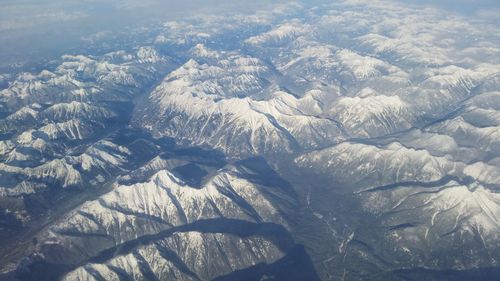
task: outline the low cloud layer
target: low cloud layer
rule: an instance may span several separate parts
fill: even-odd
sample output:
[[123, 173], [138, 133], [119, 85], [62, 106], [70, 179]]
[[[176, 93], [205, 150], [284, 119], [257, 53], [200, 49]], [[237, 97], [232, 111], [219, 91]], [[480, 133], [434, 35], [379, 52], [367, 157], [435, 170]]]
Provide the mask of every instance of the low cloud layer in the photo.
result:
[[231, 0], [213, 1], [189, 0], [184, 1], [136, 0], [105, 0], [101, 1], [91, 0], [78, 1], [74, 0], [44, 0], [40, 1], [28, 0], [7, 0], [0, 3], [0, 40], [2, 44], [0, 48], [0, 72], [31, 61], [39, 60], [43, 57], [56, 57], [67, 52], [77, 52], [85, 42], [81, 40], [104, 32], [126, 31], [130, 29], [156, 22], [200, 14], [205, 15], [227, 11], [250, 12], [260, 9], [264, 9], [269, 5], [286, 1], [274, 1], [270, 2], [261, 0], [253, 1]]
[[[123, 31], [153, 22], [194, 15], [204, 15], [225, 12], [253, 12], [260, 9], [267, 9], [271, 6], [285, 1], [266, 1], [262, 0], [248, 1], [211, 0], [207, 1], [197, 0], [176, 1], [170, 0], [165, 1], [157, 0], [85, 0], [81, 1], [73, 0], [4, 0], [0, 5], [0, 40], [2, 44], [0, 48], [0, 72], [4, 72], [8, 69], [41, 59], [57, 57], [67, 52], [80, 52], [87, 41], [82, 39], [87, 39], [99, 34]], [[487, 18], [494, 21], [500, 6], [498, 0], [442, 0], [438, 1], [424, 0], [415, 1], [405, 0], [398, 0], [409, 4], [416, 5], [432, 6], [469, 16]], [[302, 1], [307, 5], [313, 5], [325, 1]], [[391, 1], [384, 1], [385, 5], [391, 5]]]

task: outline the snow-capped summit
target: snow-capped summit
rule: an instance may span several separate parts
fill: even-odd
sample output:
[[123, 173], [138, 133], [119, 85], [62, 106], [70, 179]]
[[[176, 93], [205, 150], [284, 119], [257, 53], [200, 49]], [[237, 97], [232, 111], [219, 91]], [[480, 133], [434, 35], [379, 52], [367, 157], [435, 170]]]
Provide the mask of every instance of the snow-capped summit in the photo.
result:
[[[82, 40], [86, 43], [59, 58], [9, 65], [0, 76], [0, 280], [168, 280], [435, 280], [495, 280], [500, 263], [500, 34], [494, 8], [465, 16], [430, 6], [424, 8], [399, 1], [338, 0], [333, 3], [266, 3], [258, 12], [220, 13], [214, 8], [200, 16], [178, 16], [174, 21], [127, 29], [122, 32], [101, 31]], [[140, 16], [152, 5], [148, 2], [140, 5], [120, 4], [119, 14], [133, 7]]]

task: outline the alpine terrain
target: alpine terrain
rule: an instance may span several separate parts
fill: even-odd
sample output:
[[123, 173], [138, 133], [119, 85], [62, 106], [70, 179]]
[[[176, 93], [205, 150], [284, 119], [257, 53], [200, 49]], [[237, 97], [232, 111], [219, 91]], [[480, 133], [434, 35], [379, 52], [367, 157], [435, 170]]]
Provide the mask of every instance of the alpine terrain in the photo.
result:
[[36, 281], [171, 280], [207, 281], [238, 280], [500, 280], [500, 29], [498, 4], [491, 15], [474, 16], [435, 7], [392, 1], [342, 0], [324, 4], [317, 1], [273, 3], [255, 11], [225, 12], [172, 18], [116, 34], [99, 33], [84, 39], [84, 48], [34, 65], [27, 63], [1, 68], [0, 77], [0, 280]]

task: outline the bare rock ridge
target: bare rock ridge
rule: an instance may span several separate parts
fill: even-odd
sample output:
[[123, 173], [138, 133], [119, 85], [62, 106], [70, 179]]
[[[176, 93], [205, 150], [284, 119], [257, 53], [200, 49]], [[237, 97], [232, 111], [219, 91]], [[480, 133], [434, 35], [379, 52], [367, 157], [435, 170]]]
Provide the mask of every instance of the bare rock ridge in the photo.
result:
[[92, 55], [64, 55], [36, 73], [0, 74], [0, 280], [79, 280], [83, 281], [130, 280], [492, 280], [500, 271], [500, 26], [489, 20], [471, 18], [433, 8], [423, 9], [404, 3], [360, 0], [326, 4], [288, 3], [255, 13], [179, 19], [143, 29], [127, 43], [110, 42], [123, 48]]

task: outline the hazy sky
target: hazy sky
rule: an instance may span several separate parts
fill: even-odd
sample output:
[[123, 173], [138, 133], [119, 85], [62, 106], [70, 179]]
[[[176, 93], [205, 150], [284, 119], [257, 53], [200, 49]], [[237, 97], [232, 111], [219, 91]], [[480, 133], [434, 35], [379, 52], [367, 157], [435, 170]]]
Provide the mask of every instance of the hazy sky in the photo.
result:
[[481, 12], [487, 11], [493, 8], [497, 9], [500, 8], [500, 0], [403, 0], [403, 2], [408, 3], [417, 4], [421, 4], [438, 7], [447, 10], [460, 13], [466, 15], [472, 16], [476, 15]]
[[[151, 21], [166, 20], [182, 16], [212, 13], [223, 11], [252, 12], [259, 9], [264, 9], [274, 3], [290, 1], [280, 0], [271, 1], [267, 0], [171, 0], [0, 0], [0, 57], [0, 73], [5, 65], [20, 61], [30, 61], [43, 57], [58, 56], [67, 51], [77, 51], [82, 42], [81, 38], [102, 31], [125, 31], [130, 28], [146, 24]], [[500, 0], [399, 0], [408, 3], [430, 5], [460, 13], [469, 16], [479, 16], [490, 17], [496, 20], [500, 5]], [[320, 2], [323, 0], [300, 0], [305, 3]]]
[[285, 2], [288, 1], [244, 0], [133, 0], [0, 0], [0, 55], [0, 72], [9, 64], [21, 61], [33, 61], [42, 57], [59, 56], [67, 51], [79, 51], [78, 47], [83, 43], [81, 38], [100, 32], [126, 31], [132, 28], [151, 23], [192, 15], [202, 15], [226, 11], [251, 12], [265, 8], [272, 3]]

